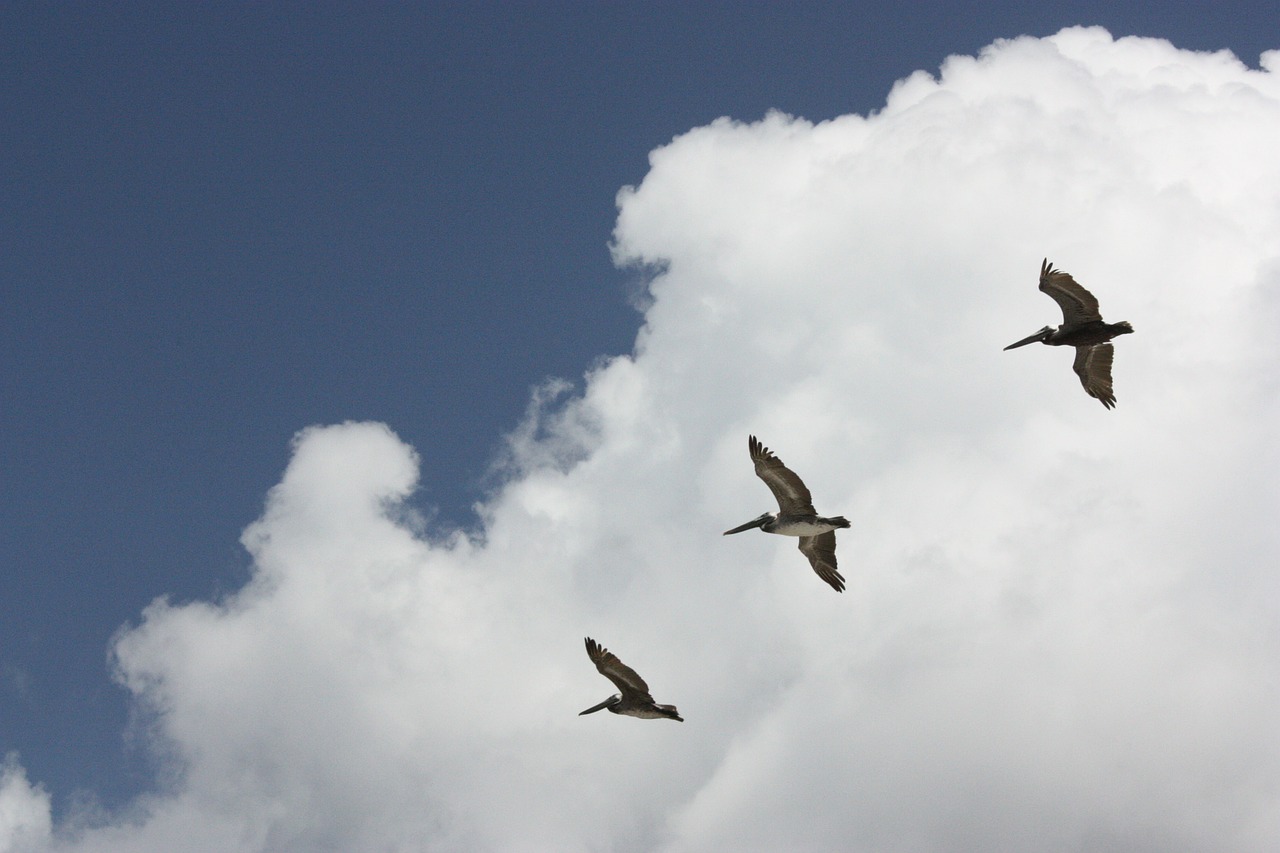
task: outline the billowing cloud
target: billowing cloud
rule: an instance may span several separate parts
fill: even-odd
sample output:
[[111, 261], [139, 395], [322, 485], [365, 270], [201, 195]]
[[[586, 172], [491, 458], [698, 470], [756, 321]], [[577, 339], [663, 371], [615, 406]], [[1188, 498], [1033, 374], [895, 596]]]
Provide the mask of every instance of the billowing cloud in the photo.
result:
[[18, 763], [16, 755], [10, 754], [0, 764], [0, 850], [19, 852], [37, 849], [49, 840], [51, 829], [50, 798], [47, 792], [29, 782], [23, 769]]
[[[482, 507], [478, 535], [432, 538], [403, 503], [433, 466], [383, 425], [354, 423], [303, 430], [286, 473], [243, 540], [256, 565], [252, 582], [225, 602], [155, 603], [115, 642], [115, 661], [168, 769], [163, 787], [124, 816], [49, 826], [47, 797], [11, 761], [0, 786], [0, 849], [19, 849], [19, 834], [66, 851], [566, 850], [1272, 850], [1280, 837], [1280, 677], [1275, 426], [1280, 422], [1280, 52], [1252, 71], [1228, 54], [1192, 54], [1158, 41], [1072, 28], [1048, 39], [1015, 38], [898, 83], [881, 112], [816, 124], [777, 113], [749, 125], [721, 119], [654, 151], [645, 181], [619, 195], [618, 262], [659, 264], [635, 353], [599, 364], [576, 395], [550, 386], [510, 438], [509, 479]], [[1107, 320], [1131, 320], [1138, 332], [1117, 342], [1115, 412], [1084, 396], [1063, 349], [1000, 347], [1060, 317], [1034, 284], [1045, 255], [1098, 294]], [[819, 510], [854, 521], [838, 538], [848, 592], [838, 596], [815, 577], [790, 539], [718, 533], [771, 507], [745, 453], [752, 432], [807, 478]], [[581, 637], [593, 635], [647, 677], [658, 701], [678, 704], [686, 723], [575, 715], [613, 691], [585, 659]]]

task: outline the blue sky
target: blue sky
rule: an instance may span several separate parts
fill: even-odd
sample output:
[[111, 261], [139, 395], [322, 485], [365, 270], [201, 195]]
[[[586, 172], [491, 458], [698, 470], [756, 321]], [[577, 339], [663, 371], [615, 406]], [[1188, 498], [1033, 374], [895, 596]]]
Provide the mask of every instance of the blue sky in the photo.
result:
[[[1185, 3], [1117, 8], [1114, 4], [926, 6], [895, 14], [880, 4], [670, 4], [602, 8], [580, 4], [357, 7], [7, 4], [0, 13], [4, 171], [0, 330], [0, 753], [17, 752], [28, 776], [52, 793], [55, 818], [88, 794], [112, 810], [156, 786], [157, 759], [139, 734], [139, 708], [111, 676], [108, 653], [121, 626], [136, 625], [152, 599], [219, 601], [250, 581], [255, 565], [239, 541], [290, 461], [292, 436], [309, 425], [382, 421], [419, 454], [428, 473], [409, 501], [433, 538], [478, 525], [471, 508], [507, 480], [491, 470], [530, 404], [531, 390], [553, 376], [577, 383], [601, 358], [632, 352], [648, 298], [643, 270], [615, 267], [610, 254], [620, 189], [646, 180], [650, 151], [722, 116], [752, 123], [774, 109], [815, 122], [881, 110], [895, 82], [1008, 36], [1047, 36], [1077, 23], [1169, 40], [1182, 50], [1230, 50], [1253, 69], [1262, 51], [1280, 47], [1270, 4]], [[1031, 288], [1000, 346], [1054, 319], [1053, 306]], [[644, 654], [607, 635], [598, 639], [641, 669]], [[1064, 377], [1064, 395], [1076, 394], [1067, 365], [1045, 363]], [[575, 650], [586, 627], [569, 624], [565, 643]], [[786, 459], [785, 436], [761, 436]]]

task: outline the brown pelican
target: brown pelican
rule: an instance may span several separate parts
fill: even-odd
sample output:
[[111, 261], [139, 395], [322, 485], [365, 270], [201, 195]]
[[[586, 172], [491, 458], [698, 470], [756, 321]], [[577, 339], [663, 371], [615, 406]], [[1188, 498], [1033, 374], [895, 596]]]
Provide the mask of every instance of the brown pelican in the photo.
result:
[[812, 504], [810, 492], [800, 478], [786, 466], [754, 436], [749, 436], [749, 452], [757, 474], [771, 490], [779, 505], [779, 514], [765, 513], [753, 520], [727, 531], [723, 535], [733, 534], [757, 527], [764, 532], [800, 537], [799, 550], [804, 554], [819, 577], [838, 592], [843, 592], [845, 585], [844, 577], [837, 571], [835, 529], [850, 527], [850, 523], [842, 516], [827, 518], [818, 516]]
[[621, 662], [617, 657], [588, 636], [585, 640], [587, 653], [596, 666], [599, 672], [615, 684], [621, 692], [592, 707], [580, 712], [580, 716], [606, 709], [613, 713], [648, 719], [666, 718], [683, 721], [675, 706], [655, 703], [646, 683], [635, 671]]
[[1047, 326], [1030, 336], [1003, 348], [1009, 350], [1037, 341], [1052, 346], [1069, 345], [1077, 348], [1073, 366], [1086, 392], [1109, 409], [1114, 407], [1116, 402], [1112, 387], [1113, 345], [1108, 342], [1118, 335], [1132, 333], [1135, 329], [1127, 322], [1108, 324], [1102, 321], [1096, 298], [1074, 280], [1070, 274], [1057, 270], [1045, 259], [1042, 264], [1039, 289], [1054, 299], [1062, 310], [1064, 321], [1056, 330]]

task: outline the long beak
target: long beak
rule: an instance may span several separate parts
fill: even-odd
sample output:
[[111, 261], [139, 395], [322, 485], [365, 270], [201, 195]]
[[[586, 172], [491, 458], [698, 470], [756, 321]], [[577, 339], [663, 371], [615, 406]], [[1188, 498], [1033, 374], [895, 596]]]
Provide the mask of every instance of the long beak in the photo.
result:
[[1005, 351], [1020, 347], [1031, 343], [1043, 341], [1047, 335], [1047, 331], [1043, 329], [1027, 337], [1003, 348]]
[[579, 716], [593, 713], [601, 710], [609, 706], [613, 701], [613, 697], [611, 697], [602, 702], [579, 713]]
[[721, 535], [726, 535], [735, 534], [747, 530], [761, 527], [767, 520], [770, 517], [766, 514], [761, 516], [732, 529], [726, 531]]

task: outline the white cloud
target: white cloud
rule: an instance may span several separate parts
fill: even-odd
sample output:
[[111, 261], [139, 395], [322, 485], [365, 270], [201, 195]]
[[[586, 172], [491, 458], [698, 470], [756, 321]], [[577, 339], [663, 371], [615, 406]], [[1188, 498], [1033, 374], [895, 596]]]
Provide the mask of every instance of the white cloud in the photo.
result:
[[[114, 825], [55, 829], [51, 846], [68, 850], [914, 850], [1073, 849], [1142, 851], [1271, 850], [1280, 838], [1280, 692], [1276, 446], [1280, 285], [1280, 53], [1252, 71], [1226, 54], [1192, 54], [1159, 42], [1073, 28], [1051, 38], [1010, 40], [900, 82], [880, 113], [815, 124], [777, 114], [752, 124], [716, 121], [655, 152], [644, 184], [621, 194], [615, 250], [618, 260], [664, 263], [635, 353], [592, 370], [580, 397], [532, 410], [536, 422], [512, 435], [511, 482], [482, 507], [483, 539], [432, 543], [416, 537], [395, 506], [415, 487], [419, 458], [382, 425], [352, 424], [305, 430], [261, 520], [244, 533], [257, 575], [241, 593], [220, 604], [155, 602], [115, 646], [121, 679], [154, 716], [156, 734], [177, 770], [172, 784]], [[1058, 313], [1034, 285], [1044, 255], [1096, 292], [1109, 321], [1131, 320], [1138, 332], [1117, 342], [1115, 412], [1084, 396], [1061, 349], [1000, 350]], [[848, 593], [838, 597], [812, 574], [790, 539], [718, 533], [771, 505], [745, 454], [751, 431], [806, 477], [820, 510], [854, 520], [839, 542]], [[581, 636], [593, 635], [648, 678], [657, 700], [679, 705], [685, 724], [575, 714], [613, 691], [582, 652]], [[48, 837], [47, 798], [8, 765], [0, 801], [22, 803], [23, 824]]]
[[31, 785], [15, 754], [10, 753], [0, 765], [0, 853], [19, 853], [38, 849], [48, 841], [51, 832], [50, 797], [41, 787]]

